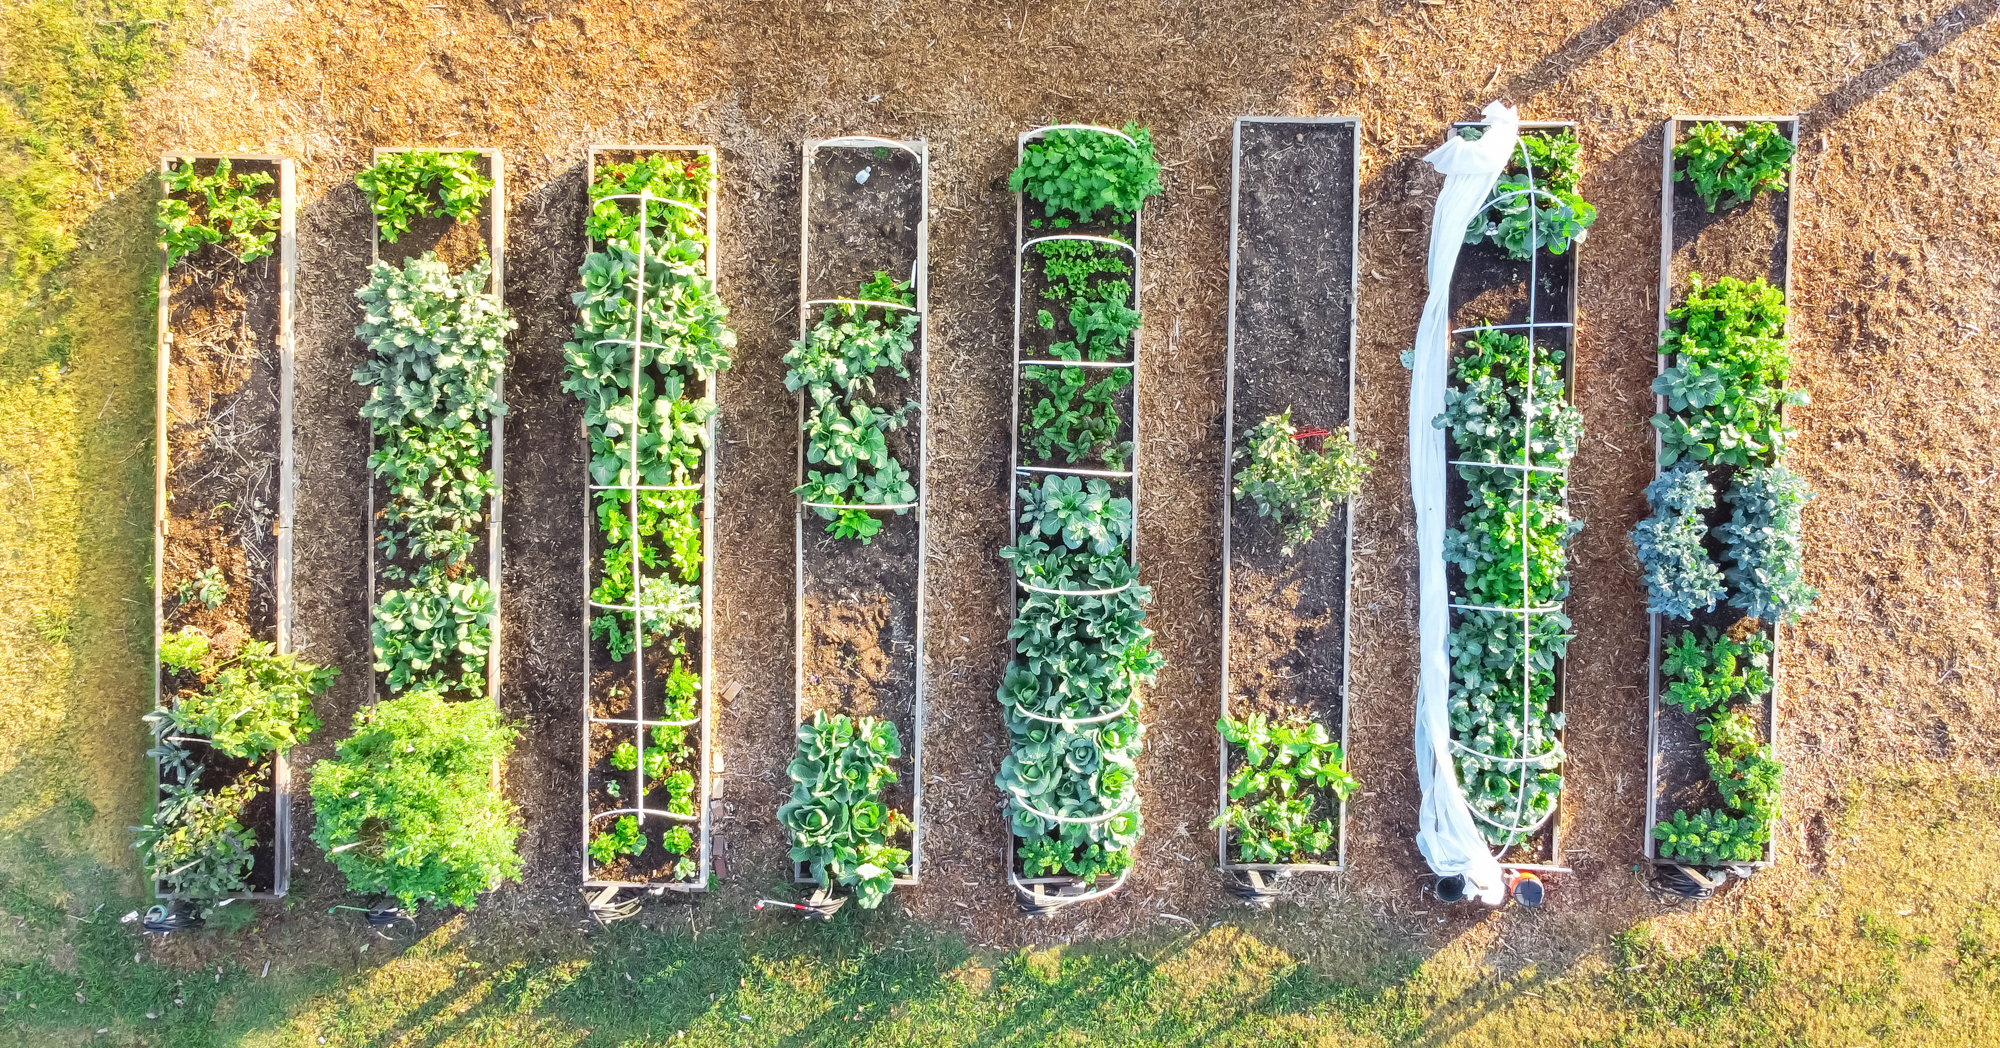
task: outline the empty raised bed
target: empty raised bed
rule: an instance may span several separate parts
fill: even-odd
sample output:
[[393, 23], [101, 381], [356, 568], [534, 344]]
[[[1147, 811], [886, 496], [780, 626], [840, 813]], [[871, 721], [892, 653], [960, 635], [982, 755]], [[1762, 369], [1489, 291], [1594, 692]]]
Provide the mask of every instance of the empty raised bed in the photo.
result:
[[291, 779], [286, 753], [318, 726], [310, 700], [327, 687], [335, 671], [301, 664], [290, 654], [291, 528], [294, 513], [292, 300], [295, 277], [294, 174], [291, 160], [274, 156], [170, 154], [162, 159], [163, 194], [156, 221], [162, 249], [158, 296], [157, 434], [154, 582], [156, 664], [153, 725], [158, 789], [156, 809], [140, 831], [142, 858], [160, 899], [177, 901], [148, 915], [148, 929], [164, 930], [234, 899], [276, 898], [289, 890]]
[[1704, 898], [1733, 875], [1746, 876], [1772, 862], [1781, 770], [1775, 752], [1780, 624], [1805, 612], [1816, 595], [1801, 581], [1800, 509], [1812, 494], [1784, 468], [1787, 407], [1805, 399], [1789, 382], [1788, 299], [1793, 220], [1791, 163], [1799, 124], [1795, 117], [1676, 117], [1663, 127], [1659, 376], [1656, 380], [1656, 479], [1646, 490], [1652, 513], [1633, 533], [1647, 584], [1650, 628], [1648, 799], [1644, 851], [1660, 888], [1687, 898]]
[[625, 890], [705, 892], [711, 867], [709, 818], [716, 392], [717, 375], [729, 366], [735, 338], [715, 289], [716, 151], [708, 146], [613, 145], [588, 147], [589, 209], [574, 339], [566, 345], [567, 389], [583, 401], [586, 473], [578, 482], [587, 540], [579, 563], [585, 610], [579, 626], [585, 653], [581, 828], [584, 850], [582, 879], [593, 913], [605, 919], [633, 912]]
[[1576, 192], [1582, 166], [1572, 124], [1516, 122], [1512, 109], [1494, 104], [1485, 123], [1455, 125], [1450, 140], [1429, 158], [1447, 175], [1431, 234], [1431, 290], [1415, 347], [1410, 432], [1422, 599], [1416, 751], [1423, 791], [1418, 845], [1439, 877], [1438, 894], [1446, 902], [1469, 895], [1496, 905], [1507, 895], [1529, 906], [1542, 901], [1540, 874], [1561, 872], [1564, 661], [1571, 633], [1565, 610], [1568, 541], [1581, 525], [1568, 515], [1568, 467], [1581, 433], [1581, 417], [1571, 403], [1577, 247], [1596, 213]]
[[1354, 783], [1345, 770], [1353, 495], [1366, 468], [1352, 441], [1358, 209], [1359, 127], [1354, 118], [1239, 117], [1235, 123], [1232, 191], [1226, 435], [1223, 477], [1223, 666], [1221, 693], [1218, 859], [1234, 896], [1268, 906], [1283, 879], [1302, 872], [1334, 872], [1343, 868], [1346, 801]]
[[314, 837], [354, 890], [378, 897], [377, 910], [423, 903], [462, 906], [520, 872], [516, 811], [500, 792], [500, 768], [516, 734], [498, 712], [505, 339], [515, 326], [503, 305], [504, 169], [498, 151], [379, 148], [356, 181], [368, 196], [374, 218], [369, 282], [355, 292], [365, 311], [356, 333], [368, 350], [353, 379], [369, 392], [360, 414], [371, 427], [367, 581], [375, 672], [370, 703], [355, 714], [354, 731], [313, 773]]
[[787, 388], [799, 392], [799, 507], [795, 535], [795, 712], [797, 751], [787, 770], [794, 786], [777, 817], [789, 834], [795, 882], [819, 885], [808, 905], [827, 915], [845, 900], [833, 893], [845, 887], [863, 908], [875, 908], [896, 885], [915, 885], [920, 878], [924, 672], [925, 491], [928, 418], [925, 383], [928, 152], [926, 142], [848, 137], [802, 143], [800, 338], [786, 355]]
[[1123, 130], [1079, 125], [1044, 127], [1020, 134], [1012, 183], [1017, 200], [1013, 426], [1009, 481], [1013, 544], [1000, 552], [1013, 571], [1019, 595], [1011, 636], [1016, 646], [998, 694], [1011, 746], [995, 782], [1006, 794], [1008, 880], [1024, 912], [1037, 913], [1109, 895], [1127, 881], [1142, 828], [1136, 764], [1142, 745], [1140, 684], [1151, 682], [1161, 663], [1142, 621], [1150, 590], [1138, 583], [1135, 510], [1139, 502], [1136, 379], [1139, 356], [1139, 239], [1142, 202], [1160, 189], [1149, 132], [1129, 123]]

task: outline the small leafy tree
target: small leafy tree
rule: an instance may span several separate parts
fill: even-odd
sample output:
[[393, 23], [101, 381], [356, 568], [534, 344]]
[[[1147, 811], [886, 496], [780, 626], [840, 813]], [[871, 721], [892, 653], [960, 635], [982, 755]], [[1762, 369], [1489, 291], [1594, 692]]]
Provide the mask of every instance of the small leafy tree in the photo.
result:
[[1699, 609], [1710, 609], [1727, 594], [1721, 570], [1711, 560], [1702, 542], [1708, 530], [1702, 514], [1715, 505], [1715, 493], [1703, 470], [1690, 461], [1652, 480], [1645, 493], [1654, 513], [1637, 524], [1631, 533], [1649, 595], [1648, 612], [1685, 619]]
[[1708, 212], [1727, 210], [1752, 199], [1760, 192], [1782, 189], [1796, 149], [1790, 140], [1778, 133], [1775, 123], [1750, 121], [1739, 129], [1717, 121], [1697, 122], [1674, 148], [1675, 160], [1681, 162], [1672, 175], [1675, 182], [1690, 180]]
[[440, 905], [472, 906], [478, 894], [520, 875], [521, 863], [514, 846], [520, 832], [516, 811], [491, 782], [494, 763], [506, 757], [517, 734], [493, 704], [484, 701], [450, 702], [429, 685], [362, 709], [355, 717], [355, 733], [338, 745], [336, 759], [318, 762], [310, 783], [316, 822], [313, 836], [356, 892], [391, 895], [408, 907], [425, 900]]
[[1236, 460], [1248, 462], [1236, 471], [1235, 498], [1252, 500], [1260, 517], [1269, 517], [1282, 526], [1284, 539], [1281, 555], [1290, 556], [1330, 521], [1337, 507], [1357, 493], [1371, 467], [1352, 439], [1345, 427], [1337, 433], [1325, 434], [1321, 449], [1308, 448], [1292, 425], [1290, 409], [1268, 417], [1246, 434], [1244, 444], [1235, 451]]

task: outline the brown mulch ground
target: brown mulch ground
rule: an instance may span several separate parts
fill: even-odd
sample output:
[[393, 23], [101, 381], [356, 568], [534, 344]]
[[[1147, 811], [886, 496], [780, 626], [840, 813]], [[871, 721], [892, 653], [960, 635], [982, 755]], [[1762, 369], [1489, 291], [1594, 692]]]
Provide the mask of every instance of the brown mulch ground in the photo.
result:
[[[1784, 867], [1814, 864], [1847, 780], [1867, 767], [1918, 762], [1989, 771], [2000, 752], [1995, 691], [1995, 359], [1996, 158], [1982, 126], [1997, 97], [1991, 1], [1897, 0], [1861, 7], [1839, 0], [1563, 2], [1121, 3], [680, 5], [607, 0], [297, 3], [255, 0], [150, 101], [150, 147], [287, 151], [301, 160], [299, 646], [346, 671], [324, 710], [344, 725], [366, 681], [367, 607], [354, 596], [363, 550], [354, 300], [369, 251], [365, 206], [350, 180], [374, 144], [461, 143], [505, 150], [511, 199], [508, 302], [521, 322], [509, 377], [506, 706], [531, 732], [507, 774], [527, 817], [528, 882], [483, 909], [575, 920], [580, 588], [561, 540], [580, 466], [574, 401], [558, 389], [586, 142], [712, 141], [722, 149], [722, 288], [743, 341], [723, 388], [717, 678], [746, 685], [716, 722], [729, 781], [718, 831], [734, 883], [758, 887], [783, 875], [773, 819], [790, 745], [792, 404], [779, 358], [795, 329], [798, 139], [842, 132], [928, 137], [933, 157], [932, 516], [928, 885], [896, 902], [916, 919], [996, 944], [1114, 934], [1216, 904], [1210, 842], [1219, 625], [1218, 513], [1230, 118], [1237, 113], [1353, 113], [1365, 128], [1357, 434], [1381, 456], [1357, 509], [1352, 752], [1365, 791], [1350, 822], [1352, 874], [1319, 891], [1389, 927], [1456, 935], [1475, 915], [1422, 926], [1409, 735], [1416, 583], [1403, 457], [1406, 374], [1396, 362], [1416, 328], [1433, 176], [1419, 161], [1446, 127], [1497, 95], [1523, 105], [1525, 117], [1578, 120], [1599, 220], [1582, 255], [1577, 396], [1588, 425], [1571, 490], [1585, 529], [1575, 546], [1566, 851], [1574, 867], [1543, 914], [1485, 918], [1522, 957], [1561, 955], [1651, 910], [1631, 873], [1644, 805], [1646, 619], [1626, 530], [1641, 514], [1650, 456], [1661, 118], [1675, 112], [1802, 112], [1794, 373], [1814, 394], [1791, 462], [1821, 493], [1807, 513], [1808, 575], [1824, 597], [1786, 644], [1780, 751], [1789, 768], [1779, 867], [1740, 895], [1750, 907], [1784, 902], [1800, 885]], [[1004, 887], [993, 775], [1005, 745], [991, 695], [1006, 657], [1005, 490], [1010, 201], [1003, 184], [1019, 129], [1060, 120], [1149, 123], [1168, 171], [1145, 222], [1146, 367], [1139, 376], [1147, 494], [1140, 541], [1166, 670], [1150, 696], [1143, 865], [1122, 897], [1036, 924], [1015, 917]], [[305, 842], [295, 883], [316, 901], [337, 895]], [[328, 731], [299, 757], [307, 772], [340, 732]]]

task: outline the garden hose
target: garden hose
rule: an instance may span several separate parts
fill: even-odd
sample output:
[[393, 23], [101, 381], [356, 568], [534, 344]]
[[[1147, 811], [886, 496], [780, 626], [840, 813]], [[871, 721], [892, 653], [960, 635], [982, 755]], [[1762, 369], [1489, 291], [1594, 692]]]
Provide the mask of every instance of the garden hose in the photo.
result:
[[1727, 879], [1726, 875], [1712, 879], [1704, 876], [1699, 869], [1679, 864], [1655, 867], [1653, 877], [1646, 882], [1647, 891], [1665, 905], [1678, 905], [1684, 902], [1701, 902], [1712, 898], [1717, 890]]
[[642, 910], [642, 897], [619, 898], [622, 890], [615, 886], [609, 886], [587, 901], [587, 910], [592, 919], [601, 927], [608, 927], [611, 923], [637, 916]]
[[1287, 893], [1271, 882], [1277, 878], [1267, 878], [1265, 871], [1253, 870], [1232, 871], [1225, 883], [1225, 891], [1236, 901], [1261, 909], [1270, 909], [1276, 900]]
[[203, 920], [193, 908], [182, 902], [175, 902], [172, 906], [154, 905], [147, 910], [142, 920], [142, 931], [151, 934], [166, 934], [174, 931], [189, 930], [202, 926]]

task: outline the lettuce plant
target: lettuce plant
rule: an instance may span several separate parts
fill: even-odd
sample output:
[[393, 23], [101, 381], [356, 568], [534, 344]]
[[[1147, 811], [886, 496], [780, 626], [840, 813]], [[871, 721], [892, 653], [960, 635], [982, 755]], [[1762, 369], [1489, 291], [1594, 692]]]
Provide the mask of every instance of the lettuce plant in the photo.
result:
[[[718, 182], [709, 155], [677, 156], [660, 152], [624, 164], [609, 164], [599, 170], [590, 190], [592, 209], [586, 223], [586, 236], [595, 241], [627, 240], [638, 228], [639, 218], [636, 202], [614, 200], [609, 197], [647, 193], [704, 209]], [[646, 223], [652, 235], [704, 241], [705, 215], [672, 204], [662, 203], [647, 206]]]
[[908, 818], [883, 804], [883, 789], [898, 781], [893, 763], [903, 755], [894, 723], [865, 716], [858, 720], [821, 710], [796, 730], [797, 750], [786, 771], [794, 786], [788, 801], [778, 809], [778, 821], [791, 833], [790, 859], [806, 865], [810, 876], [823, 885], [852, 887], [857, 904], [866, 909], [876, 908], [892, 889], [896, 876], [909, 870], [910, 851], [893, 846], [891, 838], [912, 828]]
[[1324, 436], [1320, 449], [1308, 448], [1292, 425], [1290, 408], [1279, 414], [1270, 416], [1244, 434], [1244, 444], [1235, 450], [1235, 460], [1246, 463], [1237, 468], [1234, 498], [1251, 500], [1260, 517], [1270, 517], [1283, 528], [1281, 555], [1289, 557], [1330, 521], [1335, 510], [1359, 491], [1361, 482], [1372, 467], [1354, 443], [1346, 428]]
[[[802, 484], [793, 491], [805, 501], [828, 504], [809, 508], [822, 519], [831, 521], [826, 530], [838, 538], [857, 538], [867, 545], [884, 525], [865, 506], [897, 505], [897, 515], [906, 515], [918, 492], [907, 468], [890, 453], [887, 434], [904, 426], [917, 407], [915, 399], [889, 409], [870, 402], [878, 372], [886, 370], [906, 380], [911, 374], [906, 364], [921, 318], [914, 312], [848, 304], [829, 306], [806, 338], [795, 341], [783, 360], [788, 366], [786, 389], [804, 392], [806, 404], [802, 424], [807, 463], [826, 468], [806, 469]], [[855, 297], [863, 301], [915, 304], [910, 284], [880, 272], [860, 286]]]
[[1730, 565], [1725, 574], [1733, 592], [1729, 602], [1750, 616], [1774, 622], [1782, 618], [1796, 620], [1816, 602], [1818, 591], [1804, 583], [1801, 520], [1803, 506], [1814, 497], [1808, 483], [1780, 466], [1747, 468], [1738, 473], [1724, 497], [1732, 508], [1731, 519], [1714, 529]]
[[1779, 133], [1774, 123], [1749, 121], [1740, 128], [1712, 120], [1693, 124], [1685, 138], [1674, 146], [1674, 157], [1679, 163], [1672, 176], [1675, 182], [1690, 180], [1708, 212], [1727, 210], [1754, 198], [1761, 192], [1783, 189], [1795, 149], [1791, 141]]
[[1685, 457], [1703, 463], [1741, 467], [1776, 462], [1792, 432], [1782, 421], [1785, 405], [1808, 403], [1803, 391], [1785, 389], [1790, 363], [1783, 327], [1787, 311], [1782, 292], [1760, 279], [1747, 283], [1725, 276], [1710, 284], [1695, 273], [1685, 304], [1669, 313], [1670, 325], [1662, 340], [1660, 354], [1672, 356], [1672, 364], [1655, 379], [1652, 389], [1666, 399], [1668, 409], [1652, 419], [1662, 438], [1662, 465], [1671, 465]]
[[1705, 472], [1688, 461], [1662, 474], [1649, 484], [1645, 493], [1653, 514], [1640, 521], [1631, 533], [1649, 596], [1648, 611], [1673, 618], [1688, 619], [1698, 610], [1712, 609], [1727, 593], [1721, 570], [1711, 560], [1702, 542], [1708, 531], [1703, 513], [1715, 505], [1715, 494]]
[[[1560, 256], [1572, 242], [1580, 242], [1596, 219], [1596, 209], [1577, 193], [1582, 172], [1580, 144], [1570, 128], [1556, 131], [1521, 133], [1516, 155], [1491, 192], [1487, 207], [1474, 217], [1464, 236], [1468, 245], [1490, 239], [1513, 259], [1527, 261], [1538, 248]], [[1539, 190], [1551, 199], [1529, 190]], [[1520, 157], [1525, 150], [1526, 164]]]

